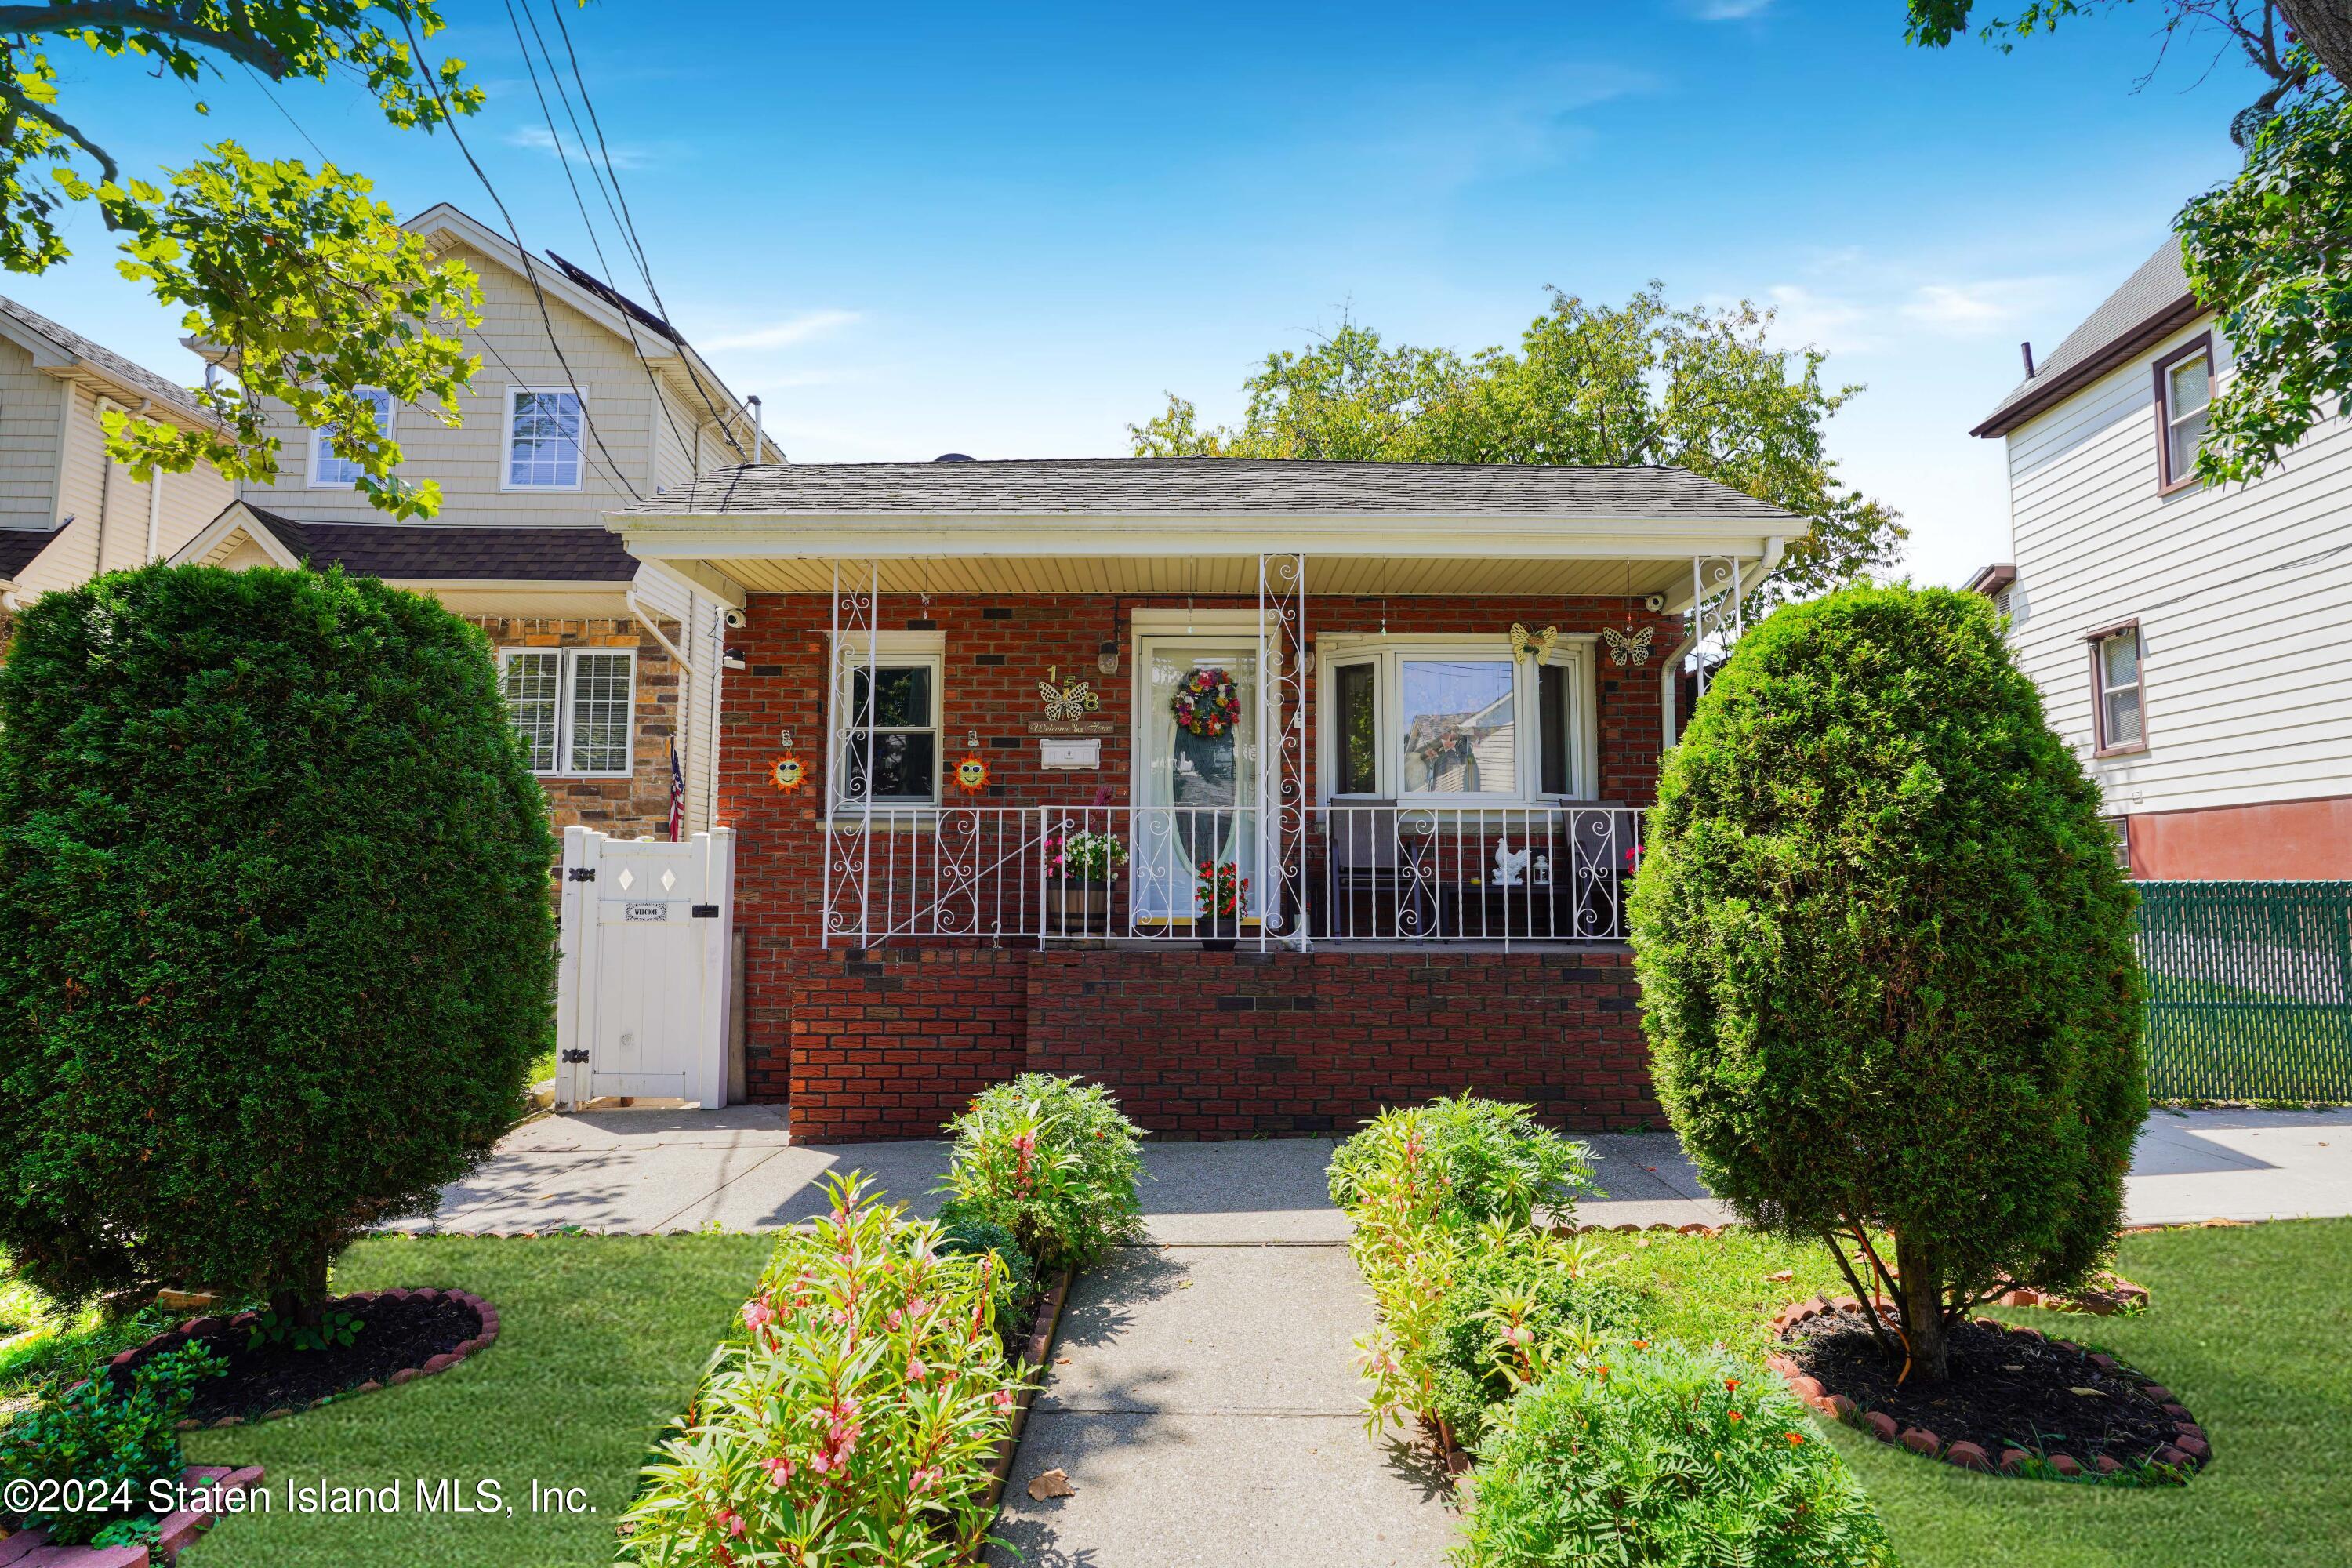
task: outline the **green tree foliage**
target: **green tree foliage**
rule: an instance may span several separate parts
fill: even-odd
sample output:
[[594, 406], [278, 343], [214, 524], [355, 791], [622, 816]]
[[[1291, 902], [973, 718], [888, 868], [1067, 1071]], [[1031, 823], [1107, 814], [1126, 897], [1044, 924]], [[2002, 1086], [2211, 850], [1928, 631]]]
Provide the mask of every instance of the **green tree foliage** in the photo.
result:
[[1782, 351], [1767, 341], [1773, 313], [1747, 303], [1717, 311], [1670, 307], [1655, 281], [1620, 306], [1596, 305], [1553, 289], [1549, 309], [1525, 329], [1517, 353], [1494, 346], [1465, 357], [1451, 350], [1386, 345], [1377, 332], [1348, 321], [1328, 340], [1301, 352], [1275, 351], [1245, 383], [1248, 407], [1238, 428], [1202, 428], [1194, 405], [1171, 394], [1166, 411], [1129, 431], [1136, 455], [1572, 465], [1668, 465], [1683, 467], [1812, 520], [1811, 534], [1795, 542], [1767, 597], [1811, 595], [1896, 563], [1906, 532], [1895, 511], [1841, 483], [1824, 446], [1825, 423], [1863, 388], [1825, 384], [1821, 350]]
[[[2352, 414], [2352, 108], [2344, 90], [2352, 65], [2352, 0], [2161, 0], [2164, 38], [2204, 28], [2231, 40], [2269, 85], [2231, 121], [2231, 136], [2248, 154], [2237, 177], [2190, 200], [2175, 217], [2189, 279], [2199, 301], [2214, 310], [2234, 355], [2233, 374], [2216, 389], [2196, 471], [2207, 484], [2251, 480], [2272, 469], [2333, 407]], [[1974, 0], [1907, 0], [1909, 40], [1938, 48], [1970, 32], [2002, 49], [2069, 21], [2114, 10], [2129, 0], [2027, 0], [2014, 17], [1976, 23]]]
[[[1899, 1279], [1902, 1344], [1919, 1374], [1943, 1376], [1948, 1327], [2008, 1279], [2058, 1290], [2078, 1286], [2107, 1252], [2119, 1220], [2123, 1176], [2146, 1104], [2141, 980], [2133, 948], [2134, 897], [2115, 862], [2097, 790], [2045, 721], [2034, 687], [2012, 664], [1990, 605], [1976, 595], [1860, 587], [1780, 611], [1744, 638], [1699, 702], [1683, 741], [1667, 758], [1631, 905], [1654, 1072], [1664, 1105], [1713, 1192], [1762, 1228], [1826, 1241], [1853, 1281]], [[1893, 1258], [1869, 1239], [1892, 1232]]]
[[375, 583], [299, 572], [152, 566], [46, 595], [24, 613], [0, 679], [0, 900], [12, 923], [0, 957], [0, 1111], [13, 1133], [0, 1154], [0, 1244], [34, 1284], [61, 1300], [162, 1283], [270, 1294], [297, 1315], [315, 1314], [331, 1255], [360, 1230], [434, 1206], [440, 1187], [471, 1169], [511, 1123], [549, 1014], [554, 966], [545, 801], [511, 737], [485, 638], [433, 601]]
[[379, 432], [360, 387], [380, 388], [456, 426], [456, 396], [478, 367], [451, 330], [478, 324], [479, 287], [471, 270], [402, 230], [364, 177], [328, 165], [258, 159], [227, 140], [154, 183], [125, 174], [103, 130], [86, 127], [66, 96], [74, 77], [51, 57], [60, 47], [150, 62], [153, 75], [196, 87], [231, 68], [271, 81], [359, 79], [391, 125], [427, 131], [481, 107], [482, 91], [465, 83], [459, 60], [425, 65], [420, 45], [444, 26], [434, 0], [51, 0], [51, 4], [0, 5], [0, 267], [42, 273], [71, 254], [59, 229], [68, 205], [89, 204], [120, 241], [122, 275], [145, 286], [198, 337], [232, 352], [238, 379], [196, 394], [220, 423], [191, 432], [120, 414], [107, 416], [110, 450], [139, 480], [206, 461], [232, 479], [270, 483], [278, 468], [261, 399], [278, 399], [361, 470], [357, 484], [377, 507], [399, 516], [431, 514], [440, 503], [437, 484], [397, 478], [400, 447]]

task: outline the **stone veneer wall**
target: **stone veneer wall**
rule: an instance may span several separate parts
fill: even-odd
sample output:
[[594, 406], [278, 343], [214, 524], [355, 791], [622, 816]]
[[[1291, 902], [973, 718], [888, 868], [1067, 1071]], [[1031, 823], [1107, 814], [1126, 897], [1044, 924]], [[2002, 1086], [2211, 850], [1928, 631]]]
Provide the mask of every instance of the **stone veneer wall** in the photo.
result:
[[678, 670], [656, 639], [634, 620], [591, 618], [513, 618], [467, 616], [501, 648], [610, 647], [636, 649], [632, 773], [627, 777], [542, 776], [540, 781], [549, 802], [551, 825], [557, 832], [576, 823], [619, 837], [666, 837], [669, 812], [669, 742], [677, 734], [681, 683]]

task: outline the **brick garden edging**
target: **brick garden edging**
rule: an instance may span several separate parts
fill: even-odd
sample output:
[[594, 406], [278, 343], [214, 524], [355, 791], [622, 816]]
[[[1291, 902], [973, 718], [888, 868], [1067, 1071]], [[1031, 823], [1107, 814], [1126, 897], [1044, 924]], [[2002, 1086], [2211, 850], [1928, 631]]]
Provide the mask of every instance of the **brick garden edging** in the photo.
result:
[[[436, 1301], [454, 1300], [473, 1308], [481, 1321], [478, 1335], [427, 1359], [418, 1366], [399, 1369], [382, 1381], [371, 1380], [302, 1405], [276, 1408], [250, 1419], [256, 1422], [283, 1418], [326, 1404], [442, 1372], [488, 1346], [499, 1336], [500, 1322], [498, 1309], [478, 1297], [459, 1289], [402, 1289], [360, 1293], [335, 1299], [329, 1305], [357, 1309], [379, 1300]], [[165, 1352], [221, 1331], [247, 1329], [258, 1322], [258, 1314], [247, 1310], [230, 1317], [208, 1316], [194, 1318], [117, 1355], [108, 1363], [109, 1371], [122, 1368], [149, 1354]], [[184, 1421], [180, 1428], [228, 1427], [249, 1424], [244, 1416], [226, 1416], [211, 1422]], [[2, 1555], [0, 1568], [13, 1568]]]
[[[1765, 1359], [1798, 1398], [1822, 1416], [1856, 1428], [1880, 1440], [1966, 1469], [2017, 1474], [2034, 1456], [2023, 1448], [2007, 1447], [1997, 1458], [1969, 1440], [1945, 1444], [1936, 1433], [1922, 1427], [1902, 1427], [1885, 1412], [1864, 1412], [1846, 1395], [1831, 1393], [1790, 1356], [1776, 1350]], [[2177, 1437], [2147, 1457], [2151, 1461], [2189, 1472], [2209, 1461], [2210, 1450], [2205, 1432], [2163, 1386], [2147, 1383], [2140, 1390], [2174, 1419]], [[1819, 1296], [1782, 1308], [1770, 1325], [1776, 1338], [1801, 1323], [1835, 1312], [1865, 1310], [1864, 1302], [1851, 1296], [1832, 1299]], [[2122, 1370], [2114, 1357], [2084, 1352], [2078, 1344], [2049, 1336], [2032, 1327], [1977, 1318], [1981, 1325], [2083, 1354], [2102, 1371], [2113, 1374]], [[2086, 1466], [2068, 1453], [2057, 1452], [2043, 1456], [2051, 1468], [2068, 1479], [2086, 1473]], [[2123, 1467], [2103, 1455], [2095, 1468], [2110, 1473]], [[1883, 1310], [1892, 1304], [1874, 1297], [1868, 1310]]]
[[1040, 1374], [1036, 1383], [1017, 1396], [1008, 1434], [998, 1441], [985, 1505], [996, 1505], [1009, 1479], [1027, 1414], [1043, 1384], [1042, 1374], [1050, 1363], [1051, 1347], [1075, 1275], [1066, 1268], [1057, 1276], [1042, 1299], [1034, 1327], [1020, 1355], [1020, 1362]]
[[[45, 1529], [20, 1531], [0, 1540], [0, 1568], [149, 1568], [155, 1563], [171, 1563], [216, 1521], [216, 1511], [198, 1505], [175, 1511], [160, 1521], [157, 1538], [152, 1544], [129, 1544], [107, 1547], [51, 1545]], [[262, 1481], [262, 1467], [197, 1466], [182, 1471], [182, 1487], [215, 1495], [244, 1491]]]

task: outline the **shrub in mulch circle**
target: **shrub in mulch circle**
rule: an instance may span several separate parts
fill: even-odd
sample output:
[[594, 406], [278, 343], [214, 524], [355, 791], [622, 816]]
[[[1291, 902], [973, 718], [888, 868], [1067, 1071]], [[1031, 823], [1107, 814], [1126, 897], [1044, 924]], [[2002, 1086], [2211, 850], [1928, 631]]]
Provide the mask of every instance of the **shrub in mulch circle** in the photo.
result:
[[353, 1394], [369, 1392], [443, 1371], [491, 1344], [499, 1332], [499, 1314], [490, 1304], [463, 1290], [404, 1289], [331, 1299], [320, 1321], [328, 1337], [273, 1320], [268, 1311], [195, 1318], [113, 1358], [103, 1375], [120, 1388], [130, 1388], [151, 1363], [195, 1347], [219, 1366], [219, 1373], [194, 1383], [181, 1424], [188, 1426], [231, 1426], [285, 1415]]
[[[1966, 1468], [2053, 1479], [2089, 1478], [2122, 1484], [2165, 1484], [2184, 1481], [2211, 1457], [2206, 1433], [2168, 1390], [2146, 1379], [2114, 1357], [2026, 1327], [1972, 1318], [1951, 1331], [1948, 1377], [1937, 1384], [1905, 1378], [1881, 1356], [1863, 1302], [1843, 1297], [1835, 1302], [1816, 1300], [1784, 1310], [1774, 1321], [1785, 1350], [1770, 1361], [1798, 1395], [1822, 1414], [1923, 1455]], [[1894, 1315], [1880, 1302], [1881, 1331]]]

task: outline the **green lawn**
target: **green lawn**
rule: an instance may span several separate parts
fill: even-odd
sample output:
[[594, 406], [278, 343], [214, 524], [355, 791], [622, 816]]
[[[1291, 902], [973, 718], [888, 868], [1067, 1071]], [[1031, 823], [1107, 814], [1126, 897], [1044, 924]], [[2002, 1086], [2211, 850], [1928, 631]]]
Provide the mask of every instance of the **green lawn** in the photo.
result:
[[[354, 1245], [335, 1268], [337, 1291], [410, 1286], [463, 1287], [497, 1305], [501, 1335], [490, 1349], [446, 1373], [267, 1425], [191, 1434], [191, 1462], [266, 1465], [278, 1512], [226, 1520], [187, 1559], [192, 1568], [514, 1568], [608, 1563], [617, 1516], [634, 1495], [635, 1472], [652, 1439], [680, 1409], [756, 1279], [772, 1237], [719, 1237], [368, 1239]], [[292, 1479], [401, 1488], [402, 1514], [338, 1518], [285, 1512], [285, 1483]], [[481, 1478], [498, 1479], [513, 1517], [415, 1512], [417, 1479], [454, 1479], [468, 1492]], [[529, 1511], [531, 1481], [583, 1489], [595, 1512], [575, 1516]]]
[[[1988, 1563], [2031, 1562], [2042, 1568], [2340, 1568], [2352, 1559], [2352, 1219], [2160, 1232], [2125, 1238], [2118, 1270], [2152, 1290], [2152, 1308], [2132, 1318], [2097, 1319], [2028, 1310], [1996, 1313], [2107, 1348], [2173, 1389], [2210, 1434], [2215, 1461], [2186, 1488], [2141, 1490], [1973, 1476], [1838, 1429], [1834, 1439], [1886, 1518], [1907, 1568], [1980, 1568]], [[1675, 1237], [1637, 1248], [1634, 1237], [1601, 1237], [1613, 1277], [1658, 1288], [1664, 1333], [1755, 1352], [1764, 1344], [1764, 1316], [1817, 1289], [1845, 1293], [1824, 1253], [1734, 1233], [1718, 1241]], [[1766, 1276], [1793, 1267], [1795, 1280], [1775, 1285]]]

